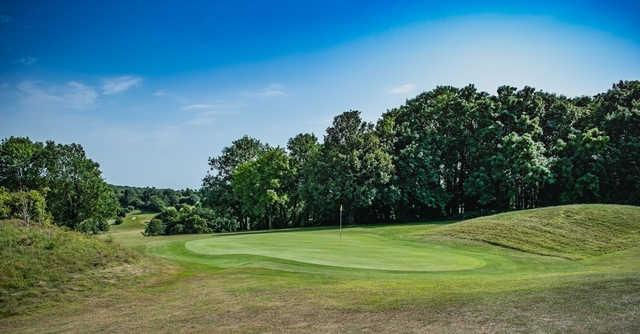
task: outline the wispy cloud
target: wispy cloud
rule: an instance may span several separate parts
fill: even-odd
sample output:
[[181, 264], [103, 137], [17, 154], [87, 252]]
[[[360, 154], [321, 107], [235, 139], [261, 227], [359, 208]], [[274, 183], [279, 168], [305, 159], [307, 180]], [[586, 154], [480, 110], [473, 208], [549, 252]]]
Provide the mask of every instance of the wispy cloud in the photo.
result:
[[412, 83], [406, 83], [389, 89], [388, 93], [391, 94], [397, 95], [406, 94], [413, 92], [416, 90], [416, 85]]
[[136, 76], [126, 75], [122, 76], [104, 79], [102, 87], [102, 94], [106, 95], [110, 95], [120, 93], [132, 88], [138, 85], [142, 82], [142, 78]]
[[239, 109], [246, 105], [242, 103], [225, 103], [221, 102], [219, 103], [200, 103], [184, 105], [181, 109], [184, 111], [196, 112], [200, 113], [205, 112], [220, 112], [231, 111]]
[[189, 120], [185, 122], [185, 125], [198, 126], [207, 125], [213, 123], [217, 116], [232, 115], [237, 114], [239, 109], [243, 108], [246, 105], [242, 103], [228, 103], [220, 102], [218, 103], [198, 103], [185, 105], [181, 107], [181, 110], [194, 114], [194, 116]]
[[167, 95], [167, 91], [163, 89], [159, 89], [161, 90], [157, 90], [153, 92], [153, 95], [157, 97], [167, 96], [165, 95]]
[[95, 89], [91, 87], [75, 81], [67, 82], [67, 89], [63, 96], [66, 101], [76, 108], [83, 108], [93, 106], [97, 100], [98, 94]]
[[200, 126], [212, 124], [214, 122], [215, 118], [211, 117], [202, 116], [198, 116], [196, 117], [188, 120], [183, 124], [190, 126]]
[[15, 61], [16, 64], [21, 64], [27, 66], [34, 64], [38, 61], [38, 58], [28, 56], [30, 57], [23, 57]]
[[287, 94], [285, 90], [283, 85], [277, 83], [273, 83], [263, 88], [256, 91], [251, 95], [253, 95], [261, 97], [269, 97], [286, 96]]
[[98, 92], [92, 87], [77, 81], [70, 81], [63, 85], [49, 85], [43, 82], [37, 81], [22, 81], [16, 86], [22, 98], [22, 102], [34, 108], [45, 109], [54, 106], [60, 106], [65, 108], [78, 109], [87, 109], [94, 106], [98, 97]]
[[216, 105], [214, 104], [192, 104], [184, 106], [181, 109], [184, 111], [198, 111], [205, 110], [209, 109], [216, 108]]

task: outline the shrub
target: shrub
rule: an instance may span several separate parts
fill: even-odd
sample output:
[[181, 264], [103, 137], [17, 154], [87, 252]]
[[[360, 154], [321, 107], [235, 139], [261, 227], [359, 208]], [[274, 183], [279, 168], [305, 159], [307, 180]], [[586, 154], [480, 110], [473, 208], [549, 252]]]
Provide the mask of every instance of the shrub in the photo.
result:
[[123, 217], [119, 216], [117, 216], [113, 224], [115, 225], [119, 225], [123, 223], [124, 220]]
[[20, 219], [28, 223], [30, 222], [45, 223], [51, 222], [52, 219], [50, 214], [47, 210], [45, 197], [41, 192], [33, 190], [29, 191], [12, 192], [8, 192], [0, 187], [0, 219], [13, 218]]
[[109, 230], [109, 223], [104, 220], [92, 219], [88, 219], [83, 221], [77, 225], [76, 230], [86, 233], [95, 234]]
[[172, 234], [210, 233], [215, 232], [231, 232], [239, 230], [240, 224], [233, 218], [218, 215], [216, 212], [208, 208], [196, 207], [184, 204], [178, 204], [177, 207], [165, 207], [160, 214], [149, 223], [144, 232], [145, 235]]
[[235, 218], [231, 217], [220, 216], [215, 218], [212, 223], [213, 227], [213, 231], [218, 233], [223, 232], [235, 232], [240, 230], [240, 224]]
[[154, 218], [146, 224], [145, 229], [143, 233], [146, 236], [152, 236], [165, 234], [165, 231], [166, 227], [162, 220], [155, 218]]

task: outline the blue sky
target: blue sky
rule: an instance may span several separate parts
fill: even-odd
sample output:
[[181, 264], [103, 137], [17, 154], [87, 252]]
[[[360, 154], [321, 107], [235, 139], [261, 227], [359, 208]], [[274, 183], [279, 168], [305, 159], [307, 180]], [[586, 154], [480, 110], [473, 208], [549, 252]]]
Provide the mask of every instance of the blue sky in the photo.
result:
[[422, 91], [446, 84], [461, 86], [473, 82], [481, 89], [494, 93], [499, 84], [526, 85], [567, 95], [590, 95], [607, 89], [613, 82], [623, 79], [640, 79], [640, 3], [629, 1], [446, 2], [416, 1], [200, 1], [119, 2], [77, 1], [17, 1], [0, 3], [0, 136], [28, 136], [34, 139], [81, 143], [92, 158], [100, 163], [105, 177], [110, 183], [164, 187], [198, 187], [207, 169], [207, 157], [217, 154], [233, 140], [247, 133], [273, 145], [284, 145], [288, 138], [300, 132], [313, 132], [321, 138], [334, 115], [349, 109], [360, 109], [367, 120], [375, 121], [380, 114]]

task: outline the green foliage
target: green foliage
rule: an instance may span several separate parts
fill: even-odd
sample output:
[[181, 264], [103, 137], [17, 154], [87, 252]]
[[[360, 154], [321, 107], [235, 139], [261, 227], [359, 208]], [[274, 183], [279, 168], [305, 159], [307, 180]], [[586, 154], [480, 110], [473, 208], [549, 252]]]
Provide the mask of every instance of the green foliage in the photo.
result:
[[31, 215], [44, 218], [45, 202], [39, 198], [38, 192], [45, 194], [47, 207], [55, 224], [94, 233], [108, 228], [107, 220], [113, 217], [117, 210], [117, 203], [111, 190], [102, 178], [98, 164], [87, 158], [82, 147], [76, 144], [64, 145], [51, 142], [43, 143], [33, 142], [27, 138], [11, 137], [0, 142], [0, 185], [20, 195], [23, 211], [22, 217], [27, 221], [26, 212], [33, 211]]
[[0, 141], [0, 185], [13, 192], [18, 191], [24, 191], [30, 189], [41, 189], [44, 185], [42, 175], [44, 172], [44, 147], [42, 143], [32, 142], [29, 138], [19, 137], [11, 137]]
[[143, 235], [150, 236], [169, 234], [186, 234], [201, 233], [224, 232], [232, 232], [238, 229], [239, 225], [235, 219], [218, 215], [213, 210], [205, 208], [186, 205], [182, 205], [178, 207], [167, 207], [163, 209], [161, 213], [147, 223], [144, 228]]
[[313, 171], [307, 187], [308, 201], [314, 207], [315, 211], [325, 215], [319, 219], [326, 219], [333, 216], [332, 213], [342, 204], [345, 209], [348, 223], [355, 223], [356, 211], [360, 219], [366, 216], [368, 209], [379, 196], [379, 189], [391, 179], [393, 171], [391, 156], [386, 152], [375, 131], [372, 124], [362, 121], [359, 111], [349, 111], [335, 117], [332, 126], [328, 128], [324, 144], [312, 166]]
[[48, 142], [45, 148], [46, 156], [45, 164], [47, 171], [45, 179], [50, 190], [47, 194], [47, 203], [56, 224], [65, 226], [82, 231], [95, 233], [106, 230], [109, 225], [106, 221], [115, 216], [117, 209], [117, 202], [112, 190], [102, 178], [98, 164], [87, 158], [82, 147], [76, 144], [65, 145]]
[[160, 219], [155, 218], [150, 221], [149, 221], [145, 227], [143, 234], [146, 236], [151, 236], [162, 235], [166, 233], [166, 227], [162, 220]]
[[113, 224], [116, 225], [120, 225], [124, 222], [124, 218], [120, 216], [117, 216], [119, 217], [115, 217], [117, 218], [115, 219]]
[[442, 86], [421, 94], [384, 114], [375, 126], [362, 120], [358, 111], [349, 111], [336, 116], [321, 145], [313, 134], [300, 134], [289, 140], [286, 151], [270, 148], [256, 139], [245, 136], [235, 141], [218, 156], [210, 158], [210, 172], [203, 181], [204, 205], [242, 222], [241, 230], [337, 223], [338, 207], [344, 206], [346, 223], [369, 222], [412, 221], [434, 217], [473, 216], [491, 212], [513, 210], [568, 203], [601, 202], [640, 204], [640, 81], [622, 81], [606, 92], [593, 97], [568, 98], [527, 87], [520, 89], [508, 86], [500, 86], [495, 95], [479, 91], [472, 85], [461, 88]]
[[254, 227], [272, 229], [274, 221], [286, 225], [288, 217], [287, 210], [289, 199], [286, 186], [291, 182], [293, 175], [288, 156], [285, 151], [279, 148], [269, 149], [263, 153], [255, 160], [244, 163], [238, 166], [233, 173], [231, 182], [234, 195], [241, 202], [240, 209], [247, 223]]
[[151, 187], [137, 187], [110, 185], [114, 192], [122, 209], [124, 214], [136, 210], [152, 212], [160, 212], [165, 206], [174, 206], [181, 204], [198, 205], [200, 201], [200, 196], [199, 192], [187, 188], [183, 190], [163, 189], [159, 189]]
[[240, 209], [240, 204], [233, 194], [231, 183], [232, 176], [236, 168], [246, 162], [254, 160], [269, 147], [256, 139], [248, 136], [244, 136], [232, 142], [231, 146], [223, 148], [221, 155], [209, 158], [209, 171], [203, 180], [203, 185], [202, 189], [204, 196], [205, 205], [222, 212], [224, 211], [237, 216], [241, 215]]
[[0, 187], [0, 219], [8, 219], [12, 218], [21, 219], [24, 223], [28, 224], [33, 222], [42, 224], [50, 222], [52, 218], [47, 209], [45, 197], [39, 192], [35, 190], [28, 191], [8, 192]]

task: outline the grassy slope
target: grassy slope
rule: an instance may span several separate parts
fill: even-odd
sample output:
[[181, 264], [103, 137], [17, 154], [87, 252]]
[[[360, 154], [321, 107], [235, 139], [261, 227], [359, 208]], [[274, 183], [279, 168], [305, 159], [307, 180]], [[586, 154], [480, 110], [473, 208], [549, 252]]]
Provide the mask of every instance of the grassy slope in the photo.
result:
[[58, 297], [66, 291], [90, 289], [95, 285], [102, 285], [107, 280], [113, 279], [118, 273], [106, 269], [133, 263], [138, 257], [127, 249], [76, 232], [66, 231], [56, 227], [34, 225], [27, 227], [17, 221], [1, 221], [0, 226], [0, 284], [0, 313], [5, 315], [20, 312], [36, 303], [40, 303]]
[[[227, 236], [191, 235], [144, 238], [139, 229], [152, 215], [129, 217], [111, 233], [115, 241], [149, 254], [163, 257], [180, 266], [179, 273], [157, 275], [163, 280], [154, 284], [133, 285], [121, 290], [113, 290], [107, 295], [34, 314], [27, 314], [0, 320], [0, 332], [36, 332], [82, 330], [94, 332], [174, 332], [178, 331], [199, 332], [417, 332], [640, 332], [640, 246], [579, 261], [543, 256], [477, 242], [440, 236], [449, 226], [441, 224], [416, 224], [345, 228], [343, 244], [337, 244], [329, 238], [338, 238], [336, 230], [322, 229]], [[383, 251], [392, 247], [408, 258], [420, 257], [420, 245], [436, 254], [451, 254], [484, 262], [483, 266], [454, 271], [440, 270], [400, 271], [387, 267], [399, 253]], [[382, 264], [378, 270], [348, 267], [372, 256]], [[301, 248], [306, 255], [300, 256], [282, 246]], [[219, 255], [227, 247], [233, 247], [227, 254]]]
[[506, 213], [469, 220], [446, 226], [436, 231], [437, 234], [456, 238], [476, 240], [538, 254], [556, 256], [571, 259], [581, 259], [627, 249], [640, 245], [640, 207], [617, 205], [570, 205]]

